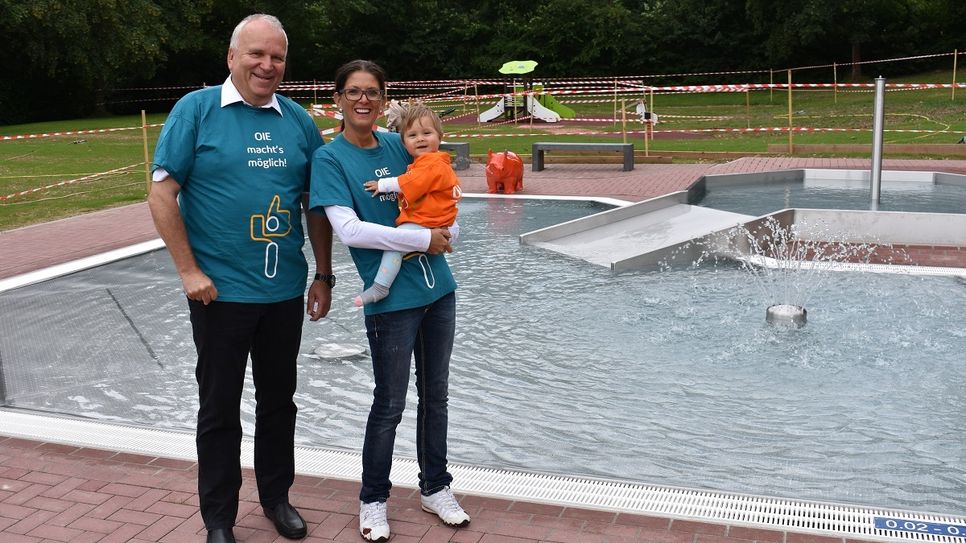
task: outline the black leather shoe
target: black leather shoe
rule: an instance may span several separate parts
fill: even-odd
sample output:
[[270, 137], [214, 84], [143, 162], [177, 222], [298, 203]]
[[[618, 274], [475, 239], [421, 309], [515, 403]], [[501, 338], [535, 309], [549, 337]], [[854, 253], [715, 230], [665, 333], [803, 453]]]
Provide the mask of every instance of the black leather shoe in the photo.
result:
[[208, 531], [206, 542], [208, 543], [236, 543], [233, 533], [232, 528], [222, 528]]
[[293, 506], [287, 502], [283, 502], [272, 508], [267, 507], [263, 507], [264, 514], [273, 522], [279, 534], [288, 539], [301, 539], [307, 536], [307, 527], [305, 521]]

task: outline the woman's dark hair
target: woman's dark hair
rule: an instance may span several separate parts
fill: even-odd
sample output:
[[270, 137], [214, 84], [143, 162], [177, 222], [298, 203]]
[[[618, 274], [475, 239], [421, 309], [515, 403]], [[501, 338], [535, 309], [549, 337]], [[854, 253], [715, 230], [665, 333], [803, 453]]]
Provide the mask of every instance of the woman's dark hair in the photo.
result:
[[372, 74], [376, 78], [381, 90], [386, 90], [386, 74], [382, 67], [371, 61], [358, 59], [346, 63], [339, 68], [336, 72], [334, 82], [336, 91], [342, 91], [349, 76], [356, 72], [360, 71]]
[[[334, 83], [334, 90], [337, 92], [342, 91], [349, 76], [356, 72], [364, 72], [372, 74], [376, 79], [381, 90], [386, 91], [386, 74], [383, 68], [374, 62], [366, 60], [358, 59], [343, 64], [336, 72]], [[345, 122], [344, 118], [340, 124], [341, 131], [345, 129]]]

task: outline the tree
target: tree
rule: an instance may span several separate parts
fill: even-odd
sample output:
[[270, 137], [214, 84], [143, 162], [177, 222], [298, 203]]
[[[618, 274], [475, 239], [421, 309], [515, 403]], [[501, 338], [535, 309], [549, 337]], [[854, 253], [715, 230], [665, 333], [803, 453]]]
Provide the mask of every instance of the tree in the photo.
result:
[[766, 46], [770, 61], [787, 65], [812, 61], [828, 63], [834, 62], [837, 54], [847, 53], [852, 63], [852, 79], [861, 79], [861, 61], [867, 49], [875, 49], [881, 54], [876, 57], [883, 58], [891, 52], [904, 49], [895, 45], [907, 43], [913, 26], [910, 22], [916, 21], [915, 0], [791, 0], [777, 3], [766, 0], [748, 0], [749, 17], [758, 29], [767, 32]]
[[10, 43], [16, 43], [21, 53], [12, 59], [14, 73], [18, 74], [17, 87], [0, 88], [0, 96], [7, 98], [16, 95], [15, 101], [27, 107], [1, 114], [0, 122], [18, 121], [29, 111], [34, 119], [55, 118], [62, 115], [84, 115], [104, 108], [104, 98], [111, 88], [132, 79], [146, 79], [153, 76], [172, 48], [173, 22], [177, 22], [179, 31], [196, 32], [190, 25], [197, 7], [207, 2], [168, 1], [164, 7], [151, 0], [36, 0], [25, 3], [14, 0], [0, 0], [0, 31]]
[[572, 74], [591, 75], [608, 75], [631, 74], [636, 67], [641, 65], [638, 46], [645, 42], [631, 12], [618, 2], [601, 2], [594, 0], [559, 0], [555, 2], [540, 3], [525, 27], [524, 33], [537, 61], [541, 62], [541, 73], [556, 76], [564, 76]]
[[658, 72], [710, 72], [758, 68], [762, 67], [762, 50], [757, 45], [760, 41], [760, 34], [747, 22], [745, 0], [661, 0], [653, 3], [641, 16], [649, 39], [654, 42], [652, 64]]

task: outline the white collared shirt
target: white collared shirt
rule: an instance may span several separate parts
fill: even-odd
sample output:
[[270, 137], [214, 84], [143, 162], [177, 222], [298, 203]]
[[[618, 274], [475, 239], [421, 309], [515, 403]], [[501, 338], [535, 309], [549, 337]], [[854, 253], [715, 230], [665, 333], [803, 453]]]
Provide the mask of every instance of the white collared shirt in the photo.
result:
[[275, 93], [272, 94], [271, 99], [267, 104], [260, 106], [253, 105], [246, 102], [232, 82], [230, 74], [222, 86], [221, 95], [221, 107], [225, 107], [234, 103], [241, 102], [251, 107], [273, 108], [282, 116], [282, 112]]

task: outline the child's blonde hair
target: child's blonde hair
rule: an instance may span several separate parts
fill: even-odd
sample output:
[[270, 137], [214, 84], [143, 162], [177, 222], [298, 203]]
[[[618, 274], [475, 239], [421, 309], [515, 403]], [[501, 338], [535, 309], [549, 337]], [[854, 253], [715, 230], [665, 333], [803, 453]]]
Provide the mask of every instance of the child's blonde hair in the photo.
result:
[[426, 118], [430, 119], [432, 126], [442, 140], [443, 132], [441, 120], [437, 114], [430, 108], [420, 102], [407, 104], [400, 113], [396, 125], [399, 133], [403, 134], [416, 123], [419, 119]]

